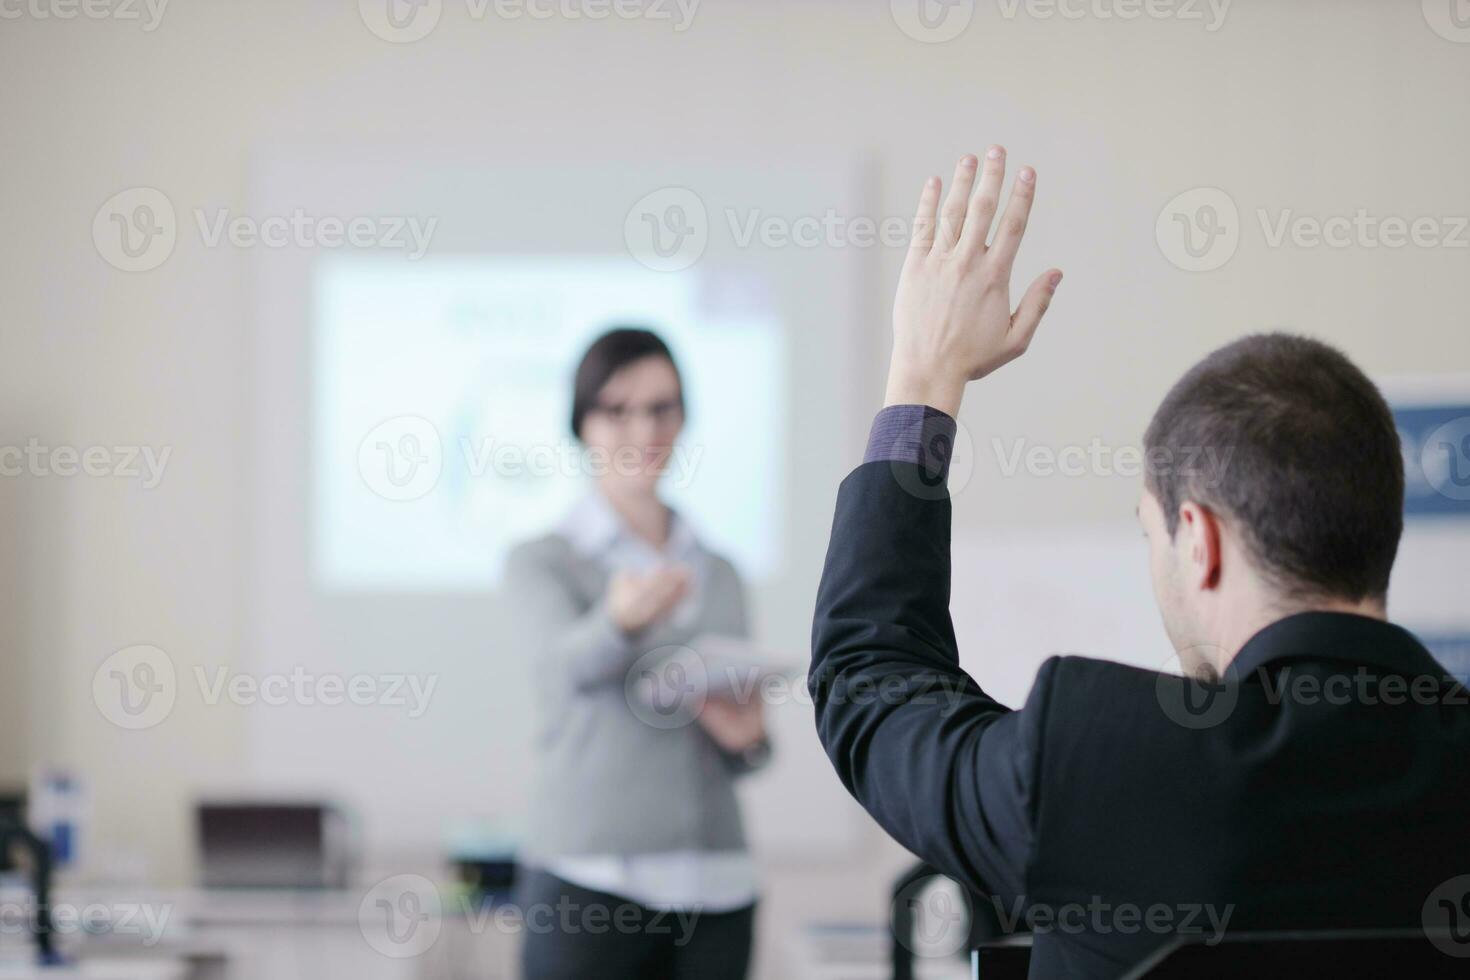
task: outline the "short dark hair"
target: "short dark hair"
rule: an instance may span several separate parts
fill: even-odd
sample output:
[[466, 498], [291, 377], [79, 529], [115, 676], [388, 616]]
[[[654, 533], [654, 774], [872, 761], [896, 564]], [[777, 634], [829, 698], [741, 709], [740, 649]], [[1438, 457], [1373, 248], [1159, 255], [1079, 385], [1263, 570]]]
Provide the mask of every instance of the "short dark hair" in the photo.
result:
[[617, 326], [609, 329], [592, 342], [580, 361], [574, 377], [571, 428], [573, 435], [580, 439], [582, 424], [587, 413], [595, 408], [602, 388], [613, 375], [626, 366], [648, 357], [659, 357], [667, 360], [680, 380], [679, 406], [682, 413], [684, 406], [683, 387], [677, 364], [668, 346], [656, 333], [643, 327]]
[[[1345, 355], [1329, 345], [1303, 337], [1274, 333], [1248, 336], [1211, 353], [1174, 385], [1156, 412], [1144, 437], [1148, 458], [1146, 485], [1161, 505], [1171, 538], [1178, 528], [1180, 504], [1190, 500], [1237, 520], [1256, 566], [1289, 598], [1381, 598], [1385, 595], [1403, 526], [1404, 464], [1398, 435], [1390, 409], [1375, 386]], [[1217, 473], [1166, 464], [1191, 457], [1217, 460]]]

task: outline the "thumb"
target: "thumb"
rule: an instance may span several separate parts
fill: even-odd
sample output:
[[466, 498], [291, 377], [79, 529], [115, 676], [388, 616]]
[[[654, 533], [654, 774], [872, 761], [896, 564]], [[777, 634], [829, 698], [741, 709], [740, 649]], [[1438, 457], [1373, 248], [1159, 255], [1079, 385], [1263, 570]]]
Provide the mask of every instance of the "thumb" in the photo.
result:
[[1011, 347], [1016, 357], [1025, 352], [1050, 304], [1056, 289], [1062, 278], [1062, 271], [1051, 269], [1039, 276], [1028, 289], [1012, 318], [1010, 337]]

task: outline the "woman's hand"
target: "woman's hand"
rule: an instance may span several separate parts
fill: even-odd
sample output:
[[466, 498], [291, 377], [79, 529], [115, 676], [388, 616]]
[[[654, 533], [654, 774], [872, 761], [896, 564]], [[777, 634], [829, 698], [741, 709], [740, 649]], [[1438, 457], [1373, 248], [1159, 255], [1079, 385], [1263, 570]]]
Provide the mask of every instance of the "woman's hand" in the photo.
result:
[[1020, 171], [991, 245], [986, 240], [998, 208], [1005, 168], [1005, 149], [995, 146], [988, 151], [976, 192], [972, 194], [979, 162], [972, 154], [960, 159], [948, 197], [939, 211], [940, 179], [931, 177], [922, 189], [910, 247], [900, 279], [893, 313], [894, 345], [885, 404], [924, 404], [957, 416], [966, 382], [980, 378], [1025, 352], [1061, 278], [1060, 270], [1047, 270], [1032, 284], [1013, 313], [1010, 294], [1012, 267], [1025, 230], [1035, 192], [1036, 174], [1029, 166]]
[[765, 736], [763, 704], [758, 698], [747, 703], [711, 696], [706, 701], [698, 717], [699, 724], [724, 751], [733, 754], [740, 754], [757, 745]]
[[646, 573], [619, 571], [614, 574], [609, 584], [606, 601], [610, 617], [624, 634], [634, 634], [664, 619], [687, 593], [691, 575], [687, 566], [680, 564], [663, 566]]

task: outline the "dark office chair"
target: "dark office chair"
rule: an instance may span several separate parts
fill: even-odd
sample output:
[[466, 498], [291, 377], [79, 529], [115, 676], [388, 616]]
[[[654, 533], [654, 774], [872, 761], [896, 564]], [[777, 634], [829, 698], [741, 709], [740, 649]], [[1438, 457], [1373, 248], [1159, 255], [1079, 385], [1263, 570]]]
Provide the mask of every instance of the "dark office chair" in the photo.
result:
[[[1210, 945], [1208, 935], [1177, 936], [1125, 975], [1125, 980], [1222, 980], [1240, 978], [1297, 978], [1305, 976], [1325, 976], [1340, 980], [1377, 980], [1384, 977], [1438, 978], [1470, 976], [1470, 935], [1445, 930], [1429, 933], [1422, 929], [1387, 929], [1377, 930], [1271, 931], [1232, 933]], [[977, 975], [985, 980], [1025, 980], [1029, 966], [1030, 935], [1018, 935], [982, 941], [976, 949]]]
[[1470, 960], [1461, 957], [1470, 952], [1470, 937], [1455, 938], [1448, 930], [1431, 935], [1423, 929], [1385, 929], [1381, 930], [1346, 930], [1247, 932], [1228, 934], [1213, 946], [1205, 945], [1205, 936], [1178, 937], [1127, 975], [1128, 980], [1212, 980], [1216, 978], [1329, 976], [1336, 978], [1429, 977], [1463, 977], [1470, 973]]
[[915, 933], [929, 930], [934, 923], [924, 919], [936, 920], [946, 936], [941, 948], [954, 948], [953, 956], [969, 959], [971, 949], [1004, 936], [993, 905], [982, 896], [956, 883], [956, 887], [964, 897], [959, 908], [932, 909], [924, 896], [925, 891], [941, 881], [953, 881], [931, 866], [921, 863], [898, 879], [892, 890], [892, 929], [891, 960], [893, 980], [913, 980], [915, 951], [924, 946], [923, 936]]

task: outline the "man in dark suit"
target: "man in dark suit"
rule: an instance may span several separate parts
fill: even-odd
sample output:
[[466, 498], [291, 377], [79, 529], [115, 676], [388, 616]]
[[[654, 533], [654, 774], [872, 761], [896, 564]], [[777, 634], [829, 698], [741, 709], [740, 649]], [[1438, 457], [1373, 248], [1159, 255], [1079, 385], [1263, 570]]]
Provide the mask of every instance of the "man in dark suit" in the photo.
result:
[[1403, 469], [1392, 417], [1377, 390], [1341, 353], [1315, 341], [1283, 335], [1252, 336], [1209, 355], [1170, 391], [1146, 432], [1147, 472], [1139, 506], [1158, 606], [1187, 678], [1072, 656], [1046, 661], [1022, 710], [993, 701], [961, 668], [949, 614], [951, 505], [943, 484], [963, 389], [1025, 351], [1062, 275], [1044, 272], [1012, 310], [1008, 281], [1035, 191], [1035, 171], [1021, 169], [991, 243], [986, 242], [1001, 197], [1005, 152], [995, 146], [982, 161], [964, 157], [942, 208], [938, 177], [926, 182], [894, 307], [894, 346], [885, 407], [874, 423], [865, 461], [842, 484], [816, 609], [810, 679], [820, 737], [844, 784], [890, 834], [922, 858], [995, 902], [1000, 916], [1034, 927], [1033, 976], [1117, 976], [1177, 933], [1203, 933], [1213, 942], [1226, 930], [1345, 927], [1431, 927], [1449, 970], [1469, 966], [1470, 888], [1470, 721], [1466, 695], [1412, 635], [1386, 620], [1385, 596], [1402, 526]]

